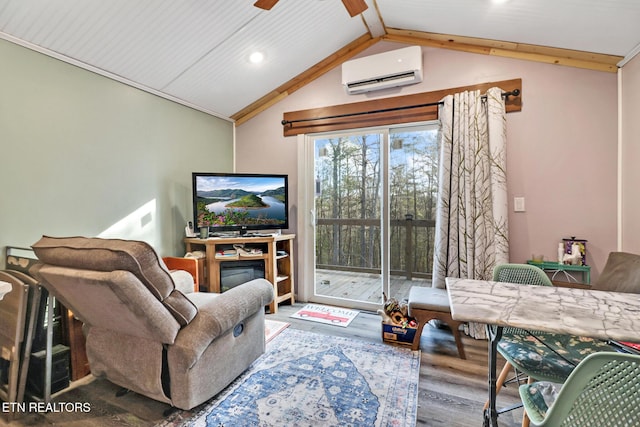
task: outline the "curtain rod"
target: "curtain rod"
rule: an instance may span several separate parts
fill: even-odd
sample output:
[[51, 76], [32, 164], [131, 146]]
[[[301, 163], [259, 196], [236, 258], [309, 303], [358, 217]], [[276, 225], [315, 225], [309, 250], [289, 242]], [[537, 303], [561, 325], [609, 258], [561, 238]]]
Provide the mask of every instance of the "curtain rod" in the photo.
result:
[[[402, 107], [398, 107], [368, 111], [329, 116], [294, 120], [282, 120], [281, 123], [283, 126], [290, 125], [295, 123], [311, 121], [330, 119], [342, 118], [363, 115], [377, 113], [391, 112], [395, 111], [440, 105], [442, 105], [443, 101], [429, 103]], [[501, 95], [505, 100], [512, 96], [516, 97], [520, 95], [520, 89], [515, 89], [508, 92], [503, 92]], [[487, 95], [482, 95], [485, 100]]]

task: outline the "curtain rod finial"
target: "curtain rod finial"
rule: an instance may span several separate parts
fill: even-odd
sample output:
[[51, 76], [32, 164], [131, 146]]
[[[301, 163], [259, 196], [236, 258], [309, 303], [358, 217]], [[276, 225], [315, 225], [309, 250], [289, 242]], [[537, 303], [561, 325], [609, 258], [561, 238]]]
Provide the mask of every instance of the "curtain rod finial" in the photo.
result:
[[507, 101], [511, 95], [515, 97], [519, 96], [521, 92], [519, 88], [516, 88], [511, 91], [502, 93], [502, 97]]

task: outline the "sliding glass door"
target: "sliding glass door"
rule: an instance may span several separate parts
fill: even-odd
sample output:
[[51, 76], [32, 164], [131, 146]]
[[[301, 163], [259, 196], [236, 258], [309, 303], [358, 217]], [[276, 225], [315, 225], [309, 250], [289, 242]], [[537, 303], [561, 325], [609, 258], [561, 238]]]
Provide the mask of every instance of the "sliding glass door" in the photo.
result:
[[384, 200], [385, 176], [382, 172], [385, 161], [385, 133], [354, 133], [339, 135], [331, 135], [314, 139], [315, 165], [314, 171], [316, 192], [315, 197], [315, 283], [314, 295], [344, 300], [341, 305], [357, 305], [361, 303], [380, 301], [383, 290], [383, 234], [386, 230], [382, 226]]
[[375, 308], [380, 306], [384, 294], [405, 299], [412, 284], [430, 285], [432, 259], [435, 201], [437, 182], [437, 126], [432, 123], [420, 126], [380, 129], [311, 136], [306, 138], [306, 179], [313, 181], [307, 185], [305, 206], [309, 208], [310, 220], [309, 232], [313, 233], [313, 245], [308, 245], [306, 262], [312, 262], [313, 268], [303, 269], [308, 300], [358, 308]]

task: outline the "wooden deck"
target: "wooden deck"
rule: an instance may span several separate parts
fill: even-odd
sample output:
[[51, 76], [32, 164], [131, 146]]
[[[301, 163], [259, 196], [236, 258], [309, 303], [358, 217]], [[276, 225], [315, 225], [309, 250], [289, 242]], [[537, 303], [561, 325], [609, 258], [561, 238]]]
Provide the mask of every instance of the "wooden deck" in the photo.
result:
[[[316, 270], [316, 276], [315, 293], [321, 295], [382, 304], [382, 299], [381, 281], [380, 276], [376, 274], [329, 270]], [[408, 280], [403, 276], [390, 276], [391, 288], [390, 296], [395, 298], [401, 301], [408, 298], [411, 286], [431, 286], [431, 279], [418, 279]]]

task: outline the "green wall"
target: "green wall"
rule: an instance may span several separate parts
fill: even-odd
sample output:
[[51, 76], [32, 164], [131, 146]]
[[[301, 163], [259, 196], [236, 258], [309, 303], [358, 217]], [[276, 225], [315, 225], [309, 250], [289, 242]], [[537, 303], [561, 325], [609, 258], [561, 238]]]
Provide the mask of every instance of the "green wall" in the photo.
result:
[[4, 250], [6, 246], [30, 246], [44, 234], [56, 236], [76, 235], [133, 238], [148, 241], [164, 256], [182, 254], [185, 222], [192, 216], [191, 197], [191, 171], [229, 172], [233, 170], [233, 124], [229, 121], [200, 112], [6, 41], [0, 39], [0, 247], [3, 251], [0, 266], [4, 266]]

